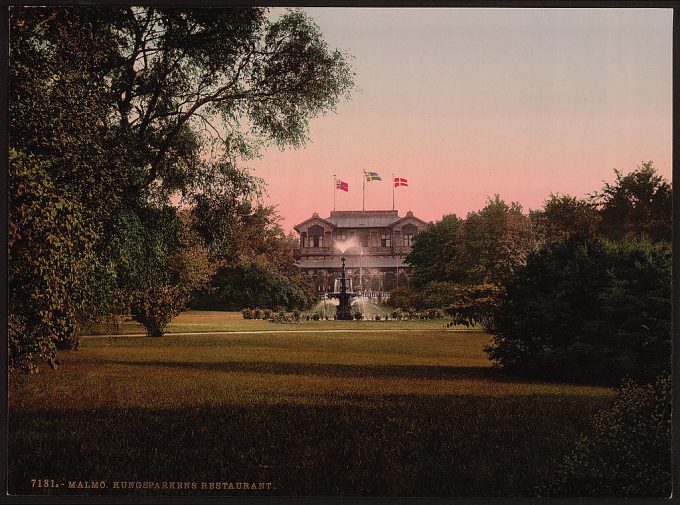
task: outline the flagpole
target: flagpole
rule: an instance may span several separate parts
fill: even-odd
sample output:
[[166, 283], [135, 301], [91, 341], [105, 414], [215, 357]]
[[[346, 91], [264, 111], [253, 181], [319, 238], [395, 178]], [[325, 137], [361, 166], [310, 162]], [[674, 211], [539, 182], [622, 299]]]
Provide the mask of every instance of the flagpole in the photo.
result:
[[333, 209], [335, 212], [336, 208], [336, 199], [337, 185], [337, 181], [336, 176], [337, 175], [333, 174], [334, 183], [333, 188]]
[[392, 173], [392, 181], [393, 205], [392, 210], [395, 210], [395, 184], [394, 173]]
[[363, 178], [362, 197], [362, 210], [365, 211], [365, 191], [366, 173], [364, 169], [363, 174]]

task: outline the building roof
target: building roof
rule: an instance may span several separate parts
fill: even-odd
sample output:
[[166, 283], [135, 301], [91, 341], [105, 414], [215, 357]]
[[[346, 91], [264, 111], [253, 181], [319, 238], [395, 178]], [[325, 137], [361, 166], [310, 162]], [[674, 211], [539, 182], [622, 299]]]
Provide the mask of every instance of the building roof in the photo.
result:
[[374, 210], [372, 211], [331, 211], [330, 216], [325, 220], [340, 228], [373, 228], [386, 227], [400, 219], [396, 210]]
[[[404, 257], [382, 256], [363, 256], [363, 258], [357, 255], [352, 256], [348, 255], [345, 262], [346, 268], [356, 269], [361, 267], [364, 268], [405, 268], [409, 266], [404, 263]], [[323, 259], [302, 258], [296, 263], [301, 267], [306, 269], [319, 268], [317, 269], [332, 268], [341, 268], [341, 256], [334, 256]]]

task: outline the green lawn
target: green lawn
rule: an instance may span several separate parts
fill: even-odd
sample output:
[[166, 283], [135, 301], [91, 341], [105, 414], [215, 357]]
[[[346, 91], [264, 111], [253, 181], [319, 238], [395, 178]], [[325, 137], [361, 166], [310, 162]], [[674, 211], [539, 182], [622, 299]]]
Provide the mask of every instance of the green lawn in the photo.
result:
[[[244, 320], [240, 312], [206, 311], [195, 311], [191, 310], [183, 313], [175, 318], [169, 325], [167, 329], [168, 333], [189, 332], [246, 331], [272, 331], [298, 329], [308, 330], [329, 329], [374, 329], [378, 328], [397, 329], [442, 329], [451, 319], [418, 320], [406, 321], [322, 321], [304, 321], [297, 323], [278, 323], [262, 320]], [[85, 329], [84, 333], [88, 335], [123, 334], [145, 333], [143, 326], [133, 321], [128, 317], [120, 317], [117, 325], [96, 325]]]
[[[481, 332], [424, 331], [313, 333], [210, 334], [189, 336], [85, 338], [81, 350], [60, 354], [61, 367], [31, 376], [12, 376], [10, 383], [10, 491], [31, 494], [30, 479], [89, 480], [126, 481], [271, 482], [274, 488], [256, 494], [304, 495], [507, 496], [530, 495], [554, 473], [556, 464], [586, 427], [589, 416], [612, 400], [611, 389], [517, 380], [492, 370], [483, 350], [490, 338]], [[198, 491], [173, 491], [177, 494], [249, 494], [253, 491]], [[153, 490], [138, 490], [135, 494], [159, 494]]]

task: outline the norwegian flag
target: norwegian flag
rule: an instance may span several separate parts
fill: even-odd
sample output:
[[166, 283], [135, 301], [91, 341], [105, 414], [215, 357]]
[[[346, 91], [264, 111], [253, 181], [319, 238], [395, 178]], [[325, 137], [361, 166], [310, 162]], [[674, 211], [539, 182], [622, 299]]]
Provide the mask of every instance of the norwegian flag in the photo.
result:
[[408, 182], [407, 179], [404, 178], [394, 177], [394, 187], [407, 186], [408, 186]]
[[348, 192], [348, 183], [340, 180], [337, 180], [336, 183], [336, 188], [337, 190], [341, 190], [347, 192]]

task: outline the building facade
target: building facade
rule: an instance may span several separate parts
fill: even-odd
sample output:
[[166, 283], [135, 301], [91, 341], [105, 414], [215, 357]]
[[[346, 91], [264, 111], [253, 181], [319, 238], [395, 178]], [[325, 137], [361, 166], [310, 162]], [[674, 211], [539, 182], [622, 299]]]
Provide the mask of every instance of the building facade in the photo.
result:
[[335, 279], [338, 278], [342, 255], [346, 257], [346, 274], [352, 279], [355, 291], [374, 292], [387, 292], [405, 282], [410, 272], [409, 267], [404, 261], [412, 247], [414, 237], [429, 224], [414, 216], [410, 210], [401, 218], [396, 210], [375, 210], [371, 211], [331, 211], [330, 216], [322, 219], [316, 212], [310, 218], [294, 226], [300, 240], [296, 255], [297, 264], [314, 279], [319, 291], [332, 291]]

